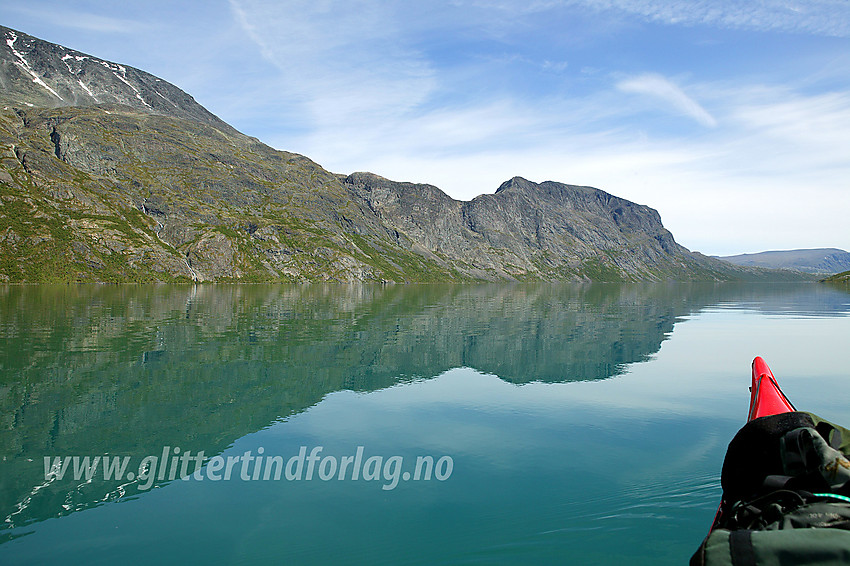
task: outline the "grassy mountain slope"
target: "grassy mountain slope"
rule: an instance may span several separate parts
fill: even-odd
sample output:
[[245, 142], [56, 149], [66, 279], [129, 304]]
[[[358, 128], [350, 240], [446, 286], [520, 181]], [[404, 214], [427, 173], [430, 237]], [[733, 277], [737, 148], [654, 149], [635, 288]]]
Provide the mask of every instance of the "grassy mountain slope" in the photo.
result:
[[823, 280], [824, 282], [833, 283], [837, 283], [850, 284], [850, 271], [847, 271], [835, 274]]

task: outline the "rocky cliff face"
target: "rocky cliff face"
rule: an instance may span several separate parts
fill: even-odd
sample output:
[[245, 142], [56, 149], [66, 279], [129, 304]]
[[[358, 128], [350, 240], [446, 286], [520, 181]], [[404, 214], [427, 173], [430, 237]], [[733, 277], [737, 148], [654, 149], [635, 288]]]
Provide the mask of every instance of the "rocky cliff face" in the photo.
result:
[[729, 279], [765, 276], [760, 270], [739, 267], [688, 252], [674, 241], [654, 210], [589, 187], [511, 179], [492, 194], [457, 202], [434, 186], [392, 182], [372, 174], [334, 175], [303, 156], [275, 150], [234, 130], [176, 87], [147, 73], [58, 46], [7, 28], [0, 28], [0, 197], [0, 282], [136, 281], [285, 281], [590, 280]]
[[737, 276], [715, 261], [690, 252], [678, 244], [663, 226], [656, 210], [614, 196], [598, 189], [548, 182], [538, 184], [516, 177], [502, 184], [494, 194], [481, 195], [467, 202], [455, 201], [434, 186], [393, 182], [370, 173], [354, 173], [343, 180], [354, 195], [366, 202], [379, 218], [397, 232], [406, 234], [437, 261], [471, 277], [484, 279], [607, 280], [654, 280], [672, 278], [722, 279]]

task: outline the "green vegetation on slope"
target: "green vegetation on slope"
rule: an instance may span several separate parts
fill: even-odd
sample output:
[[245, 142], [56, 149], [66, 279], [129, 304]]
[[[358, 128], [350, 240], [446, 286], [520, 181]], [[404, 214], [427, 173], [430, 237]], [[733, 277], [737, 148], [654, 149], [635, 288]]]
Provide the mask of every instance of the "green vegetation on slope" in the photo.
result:
[[850, 284], [850, 271], [847, 271], [835, 274], [822, 280], [822, 282], [833, 283], [837, 283]]
[[195, 122], [115, 110], [64, 108], [48, 110], [4, 110], [0, 116], [0, 141], [5, 149], [0, 165], [0, 244], [4, 253], [0, 265], [0, 280], [10, 282], [134, 282], [212, 280], [254, 282], [328, 280], [362, 280], [389, 281], [452, 280], [458, 276], [448, 268], [387, 240], [386, 229], [353, 201], [337, 178], [302, 156], [275, 151], [244, 136], [228, 134]]

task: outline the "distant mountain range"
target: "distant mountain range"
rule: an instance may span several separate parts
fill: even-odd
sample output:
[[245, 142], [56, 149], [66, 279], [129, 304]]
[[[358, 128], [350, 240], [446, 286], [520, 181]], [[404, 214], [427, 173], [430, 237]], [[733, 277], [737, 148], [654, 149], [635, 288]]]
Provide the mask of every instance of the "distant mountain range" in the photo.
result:
[[813, 274], [828, 275], [850, 270], [850, 252], [834, 248], [818, 248], [816, 249], [803, 249], [779, 251], [767, 251], [763, 252], [720, 257], [719, 259], [741, 266], [758, 267], [772, 269], [794, 270]]
[[147, 73], [0, 27], [0, 282], [285, 281], [332, 281], [623, 280], [799, 278], [798, 274], [739, 266], [691, 252], [677, 244], [655, 210], [592, 188], [553, 182], [536, 183], [517, 177], [506, 182], [494, 193], [459, 202], [432, 185], [394, 182], [370, 173], [332, 174], [302, 155], [276, 150], [236, 131], [177, 87]]

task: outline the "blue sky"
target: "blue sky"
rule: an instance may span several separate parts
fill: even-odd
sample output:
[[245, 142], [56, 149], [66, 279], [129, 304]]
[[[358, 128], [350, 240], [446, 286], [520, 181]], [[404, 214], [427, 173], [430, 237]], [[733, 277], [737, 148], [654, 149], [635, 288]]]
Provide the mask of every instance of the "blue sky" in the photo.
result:
[[114, 1], [31, 1], [0, 6], [1, 24], [96, 56], [144, 69], [181, 87], [225, 121], [277, 148], [302, 153], [334, 172], [371, 171], [392, 179], [434, 184], [459, 200], [491, 192], [511, 176], [589, 185], [655, 208], [679, 243], [710, 255], [809, 247], [850, 247], [850, 0], [693, 0], [432, 0], [427, 2], [371, 0]]

